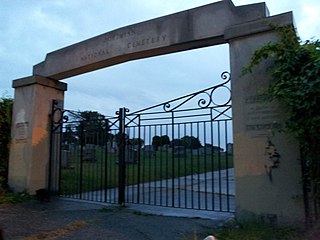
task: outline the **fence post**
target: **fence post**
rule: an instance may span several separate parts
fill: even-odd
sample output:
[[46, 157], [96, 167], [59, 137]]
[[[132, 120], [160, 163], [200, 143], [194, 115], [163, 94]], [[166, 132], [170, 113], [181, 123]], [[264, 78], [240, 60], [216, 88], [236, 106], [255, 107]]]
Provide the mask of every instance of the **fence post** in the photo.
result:
[[119, 182], [118, 200], [118, 204], [123, 206], [125, 203], [125, 147], [126, 143], [125, 128], [125, 119], [126, 109], [124, 108], [120, 108], [119, 111], [119, 149], [118, 157], [119, 159], [119, 180], [118, 184]]

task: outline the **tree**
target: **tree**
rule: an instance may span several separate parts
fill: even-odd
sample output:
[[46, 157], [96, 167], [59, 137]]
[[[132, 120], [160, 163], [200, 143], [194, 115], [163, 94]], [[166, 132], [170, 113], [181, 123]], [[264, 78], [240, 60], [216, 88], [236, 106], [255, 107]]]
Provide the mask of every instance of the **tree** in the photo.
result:
[[79, 124], [77, 128], [78, 133], [79, 137], [83, 141], [85, 141], [81, 143], [99, 145], [104, 145], [107, 141], [108, 140], [109, 126], [108, 122], [103, 115], [95, 111], [85, 111], [80, 113], [79, 120]]
[[185, 136], [180, 139], [174, 139], [172, 142], [173, 145], [176, 146], [184, 146], [185, 148], [192, 149], [197, 149], [202, 147], [202, 146], [200, 142], [199, 138], [197, 138], [193, 136]]
[[12, 112], [13, 100], [10, 98], [3, 98], [3, 96], [0, 100], [0, 190], [7, 187], [8, 173], [9, 148], [10, 139], [11, 134]]
[[152, 142], [153, 147], [154, 145], [155, 150], [158, 150], [158, 147], [161, 147], [165, 145], [170, 145], [170, 140], [168, 136], [167, 135], [159, 136], [158, 136], [157, 135], [153, 137]]
[[140, 138], [131, 138], [133, 139], [129, 139], [129, 144], [134, 145], [139, 145], [140, 143], [140, 146], [143, 146], [144, 142], [144, 140]]

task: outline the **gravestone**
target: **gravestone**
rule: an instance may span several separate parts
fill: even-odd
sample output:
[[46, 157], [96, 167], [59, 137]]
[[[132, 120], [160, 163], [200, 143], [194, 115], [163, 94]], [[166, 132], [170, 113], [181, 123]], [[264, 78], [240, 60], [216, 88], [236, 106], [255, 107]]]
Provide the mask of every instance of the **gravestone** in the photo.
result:
[[125, 151], [125, 162], [131, 164], [133, 163], [137, 163], [138, 159], [138, 153], [137, 149], [136, 149], [131, 146], [126, 146]]
[[186, 156], [187, 152], [187, 150], [190, 150], [188, 149], [187, 149], [183, 146], [174, 146], [173, 151], [173, 156], [181, 158]]
[[153, 157], [154, 157], [156, 153], [154, 149], [156, 147], [152, 145], [145, 145], [142, 150], [143, 150], [143, 153], [144, 157], [148, 158]]
[[83, 149], [83, 161], [88, 162], [95, 162], [97, 161], [96, 154], [96, 146], [93, 144], [86, 144]]

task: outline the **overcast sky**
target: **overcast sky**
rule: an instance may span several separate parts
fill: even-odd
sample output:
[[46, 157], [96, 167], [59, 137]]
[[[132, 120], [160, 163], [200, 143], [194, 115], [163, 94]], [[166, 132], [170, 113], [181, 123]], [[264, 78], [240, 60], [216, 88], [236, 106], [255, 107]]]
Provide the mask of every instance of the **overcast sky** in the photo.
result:
[[[26, 1], [18, 0], [0, 0], [0, 96], [13, 96], [12, 80], [32, 75], [32, 67], [45, 59], [46, 54], [53, 51], [118, 28], [165, 15], [214, 2], [209, 0], [87, 0], [30, 0]], [[64, 80], [68, 85], [69, 90], [66, 92], [65, 101], [66, 108], [76, 110], [95, 110], [111, 116], [120, 107], [127, 107], [133, 111], [146, 107], [189, 93], [218, 84], [220, 80], [220, 73], [229, 69], [228, 45], [223, 45], [129, 62]], [[320, 26], [319, 22], [320, 6], [320, 0], [265, 0], [271, 15], [293, 11], [298, 32], [302, 40], [320, 38]], [[253, 0], [232, 0], [236, 6], [260, 2]]]

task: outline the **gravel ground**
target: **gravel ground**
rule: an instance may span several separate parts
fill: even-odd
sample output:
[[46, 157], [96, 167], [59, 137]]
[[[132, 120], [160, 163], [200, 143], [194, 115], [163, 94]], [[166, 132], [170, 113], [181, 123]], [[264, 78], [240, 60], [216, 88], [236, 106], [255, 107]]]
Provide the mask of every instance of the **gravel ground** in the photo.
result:
[[13, 205], [0, 205], [0, 228], [4, 231], [4, 240], [15, 239], [23, 239], [27, 240], [38, 239], [89, 239], [93, 240], [98, 239], [129, 240], [172, 240], [186, 240], [203, 239], [207, 235], [215, 228], [224, 223], [219, 219], [210, 219], [178, 217], [162, 216], [144, 213], [133, 209], [79, 202], [70, 201], [58, 199], [54, 199], [47, 203], [42, 203], [35, 201]]

